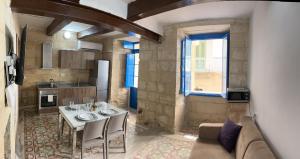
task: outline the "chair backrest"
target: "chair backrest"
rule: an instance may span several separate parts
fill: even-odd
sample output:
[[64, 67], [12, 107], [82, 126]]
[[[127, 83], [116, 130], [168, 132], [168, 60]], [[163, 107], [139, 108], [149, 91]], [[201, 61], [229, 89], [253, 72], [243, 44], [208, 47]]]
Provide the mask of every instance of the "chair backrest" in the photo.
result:
[[126, 130], [126, 126], [127, 122], [128, 112], [124, 112], [126, 113], [123, 113], [116, 115], [111, 116], [108, 124], [108, 133], [112, 133], [118, 131], [124, 131]]
[[85, 141], [98, 138], [105, 138], [103, 137], [107, 134], [104, 133], [107, 133], [107, 126], [109, 119], [110, 118], [106, 118], [106, 119], [94, 121], [88, 122], [85, 125], [83, 135], [82, 141], [84, 142]]

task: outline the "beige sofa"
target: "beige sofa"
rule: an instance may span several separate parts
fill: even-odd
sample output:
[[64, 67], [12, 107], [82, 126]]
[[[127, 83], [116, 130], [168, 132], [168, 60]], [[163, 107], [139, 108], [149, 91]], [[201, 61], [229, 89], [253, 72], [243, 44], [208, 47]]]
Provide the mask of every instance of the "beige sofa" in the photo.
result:
[[246, 117], [242, 123], [242, 128], [239, 135], [235, 150], [231, 153], [229, 153], [219, 144], [217, 140], [219, 132], [224, 124], [218, 123], [204, 123], [199, 126], [199, 137], [198, 141], [194, 145], [191, 154], [190, 159], [274, 159], [276, 158], [264, 140], [262, 135], [253, 121]]

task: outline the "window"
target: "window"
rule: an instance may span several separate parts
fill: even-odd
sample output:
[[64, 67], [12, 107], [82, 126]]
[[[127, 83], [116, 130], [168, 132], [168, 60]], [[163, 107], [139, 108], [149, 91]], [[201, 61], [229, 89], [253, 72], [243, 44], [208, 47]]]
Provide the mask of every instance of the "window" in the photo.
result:
[[227, 32], [225, 33], [215, 33], [203, 34], [191, 35], [185, 38], [182, 42], [182, 68], [181, 89], [185, 96], [190, 95], [196, 95], [219, 96], [226, 96], [226, 91], [228, 83], [228, 59], [229, 33]]
[[130, 49], [130, 53], [127, 54], [126, 61], [126, 70], [125, 87], [128, 88], [133, 87], [137, 88], [138, 86], [138, 81], [139, 63], [139, 43], [136, 43], [124, 41], [123, 43], [123, 47], [129, 49]]

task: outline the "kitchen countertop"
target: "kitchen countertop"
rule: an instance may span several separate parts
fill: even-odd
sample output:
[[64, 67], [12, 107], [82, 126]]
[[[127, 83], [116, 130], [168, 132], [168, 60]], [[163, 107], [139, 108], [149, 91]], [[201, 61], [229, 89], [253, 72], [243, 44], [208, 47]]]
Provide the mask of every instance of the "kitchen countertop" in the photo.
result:
[[37, 88], [40, 89], [52, 89], [67, 88], [76, 88], [91, 87], [95, 87], [97, 86], [87, 83], [79, 83], [79, 85], [74, 83], [55, 83], [55, 86], [54, 87], [50, 87], [50, 83], [41, 83], [37, 85]]

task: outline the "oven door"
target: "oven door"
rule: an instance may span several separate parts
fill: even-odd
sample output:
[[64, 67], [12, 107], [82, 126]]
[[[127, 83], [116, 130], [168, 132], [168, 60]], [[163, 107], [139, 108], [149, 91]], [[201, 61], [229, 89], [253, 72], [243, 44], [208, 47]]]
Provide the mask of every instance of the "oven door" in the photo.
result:
[[57, 106], [57, 95], [53, 95], [53, 96], [52, 100], [49, 96], [48, 98], [48, 95], [42, 95], [40, 101], [42, 109], [44, 107], [53, 107]]

